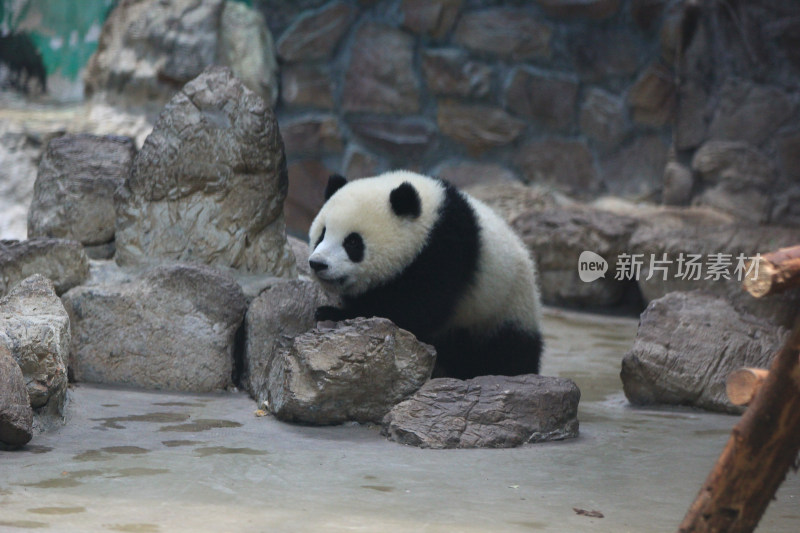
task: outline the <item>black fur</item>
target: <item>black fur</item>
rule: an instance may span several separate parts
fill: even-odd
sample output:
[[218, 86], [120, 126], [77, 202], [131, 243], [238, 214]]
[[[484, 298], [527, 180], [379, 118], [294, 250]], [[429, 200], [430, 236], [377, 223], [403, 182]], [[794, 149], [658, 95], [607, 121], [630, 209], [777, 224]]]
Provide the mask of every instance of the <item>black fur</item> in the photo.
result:
[[433, 343], [437, 350], [437, 358], [434, 377], [451, 377], [461, 379], [469, 379], [481, 375], [517, 375], [539, 372], [540, 355], [543, 347], [541, 335], [537, 332], [533, 333], [523, 330], [511, 323], [506, 323], [489, 336], [473, 334], [467, 330], [455, 330], [448, 332], [445, 337], [437, 339]]
[[364, 257], [365, 245], [362, 236], [358, 233], [352, 232], [343, 240], [343, 246], [350, 260], [354, 263], [358, 263], [362, 261]]
[[326, 201], [336, 192], [342, 187], [347, 184], [347, 179], [339, 174], [334, 174], [329, 176], [329, 177], [324, 194], [324, 197]]
[[42, 56], [29, 34], [23, 32], [0, 36], [0, 63], [6, 64], [10, 72], [8, 81], [11, 87], [25, 93], [29, 93], [32, 88], [44, 93], [47, 89], [47, 75]]
[[416, 218], [420, 216], [421, 212], [421, 201], [418, 192], [409, 182], [405, 182], [390, 192], [390, 203], [395, 214], [401, 217], [406, 216], [412, 218]]
[[455, 377], [464, 379], [486, 374], [512, 375], [538, 372], [541, 338], [510, 326], [503, 327], [490, 338], [480, 338], [463, 331], [451, 332], [446, 337], [436, 336], [452, 315], [459, 299], [476, 279], [480, 249], [480, 231], [475, 214], [462, 194], [445, 181], [445, 196], [439, 211], [439, 216], [430, 233], [426, 244], [412, 264], [394, 278], [364, 294], [355, 297], [343, 296], [343, 308], [327, 306], [317, 308], [316, 319], [338, 321], [350, 318], [378, 316], [388, 318], [400, 327], [414, 333], [420, 340], [433, 344], [438, 351], [436, 375]]

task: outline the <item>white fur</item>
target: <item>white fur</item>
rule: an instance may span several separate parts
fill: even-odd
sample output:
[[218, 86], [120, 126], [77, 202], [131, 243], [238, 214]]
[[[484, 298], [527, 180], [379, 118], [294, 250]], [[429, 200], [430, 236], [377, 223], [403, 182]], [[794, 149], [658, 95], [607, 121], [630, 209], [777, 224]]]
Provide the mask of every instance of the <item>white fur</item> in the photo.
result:
[[[348, 183], [343, 194], [334, 194], [324, 205], [312, 223], [309, 234], [311, 245], [315, 245], [324, 227], [326, 232], [323, 241], [315, 247], [309, 259], [326, 263], [330, 267], [319, 276], [327, 289], [352, 295], [360, 294], [408, 266], [423, 246], [436, 219], [437, 209], [444, 197], [444, 188], [434, 180], [408, 171], [393, 171], [376, 177], [357, 180]], [[410, 182], [418, 192], [421, 202], [421, 215], [413, 219], [395, 216], [391, 211], [389, 196], [391, 191], [404, 182]], [[346, 236], [352, 232], [360, 233], [366, 244], [365, 256], [362, 262], [354, 263], [349, 260], [341, 244]], [[344, 278], [342, 283], [324, 282]]]
[[[444, 187], [436, 180], [409, 171], [394, 171], [375, 177], [348, 182], [344, 194], [334, 194], [325, 204], [311, 225], [310, 242], [315, 245], [324, 227], [326, 231], [323, 241], [314, 248], [309, 260], [326, 262], [330, 267], [318, 275], [326, 289], [356, 296], [406, 268], [415, 258], [424, 245], [437, 216], [437, 210], [444, 197]], [[457, 327], [486, 331], [507, 322], [514, 322], [527, 331], [539, 331], [540, 305], [535, 268], [526, 247], [510, 227], [488, 206], [466, 194], [464, 194], [475, 213], [480, 233], [480, 253], [475, 283], [459, 302], [446, 329]], [[403, 182], [410, 182], [421, 196], [422, 214], [414, 219], [398, 217], [391, 213], [389, 193]], [[343, 239], [351, 232], [360, 232], [366, 245], [364, 261], [352, 263], [342, 247]]]
[[486, 330], [509, 321], [515, 322], [528, 331], [538, 331], [540, 322], [540, 301], [535, 267], [526, 247], [510, 226], [488, 206], [469, 195], [464, 194], [476, 215], [480, 229], [480, 253], [476, 280], [471, 290], [462, 297], [448, 326]]

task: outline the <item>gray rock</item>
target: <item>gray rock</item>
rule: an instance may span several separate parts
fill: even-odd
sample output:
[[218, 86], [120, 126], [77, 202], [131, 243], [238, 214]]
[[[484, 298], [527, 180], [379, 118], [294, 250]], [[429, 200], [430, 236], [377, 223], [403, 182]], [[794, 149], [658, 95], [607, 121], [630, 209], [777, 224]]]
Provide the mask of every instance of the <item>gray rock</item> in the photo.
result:
[[33, 413], [21, 369], [6, 347], [0, 342], [0, 382], [4, 384], [0, 388], [0, 443], [16, 447], [21, 446], [30, 441], [33, 435]]
[[[791, 228], [736, 223], [731, 217], [711, 208], [661, 208], [637, 215], [640, 222], [630, 239], [629, 253], [640, 253], [644, 263], [638, 283], [641, 292], [646, 302], [657, 299], [671, 292], [702, 290], [723, 298], [732, 303], [737, 310], [749, 313], [788, 327], [795, 315], [800, 296], [796, 291], [761, 299], [753, 298], [741, 288], [742, 280], [748, 275], [745, 260], [758, 254], [797, 244], [797, 231]], [[649, 266], [651, 259], [660, 260], [666, 256], [666, 269], [651, 272]], [[720, 276], [708, 270], [715, 257], [719, 258]], [[690, 258], [698, 267], [689, 267]]]
[[86, 134], [68, 134], [52, 140], [48, 145], [40, 164], [28, 217], [28, 237], [55, 237], [78, 241], [85, 245], [100, 245], [114, 240], [116, 216], [113, 197], [115, 191], [127, 179], [136, 150], [133, 140], [125, 137], [97, 136]]
[[412, 37], [398, 29], [372, 22], [364, 23], [357, 31], [352, 49], [352, 56], [345, 74], [341, 105], [344, 111], [357, 112], [395, 113], [400, 114], [417, 112], [420, 108], [420, 91], [419, 82], [413, 68], [414, 52], [414, 41]]
[[333, 94], [334, 83], [329, 69], [325, 66], [301, 64], [297, 65], [287, 65], [281, 71], [281, 98], [284, 104], [291, 106], [307, 106], [326, 109], [332, 109], [334, 105]]
[[21, 369], [31, 406], [41, 415], [58, 417], [62, 415], [67, 393], [67, 364], [70, 341], [70, 321], [64, 307], [55, 292], [52, 282], [38, 274], [25, 279], [0, 300], [0, 345], [5, 345]]
[[521, 146], [514, 157], [514, 161], [527, 181], [535, 185], [547, 185], [572, 196], [582, 198], [595, 196], [600, 186], [592, 154], [586, 145], [578, 140], [552, 138], [554, 139], [535, 140]]
[[464, 0], [403, 0], [401, 6], [401, 12], [403, 16], [403, 26], [416, 33], [428, 35], [436, 39], [441, 39], [445, 37], [452, 27], [460, 12]]
[[666, 205], [686, 206], [690, 202], [694, 183], [694, 179], [691, 170], [686, 166], [674, 161], [669, 161], [664, 169], [662, 197], [662, 202]]
[[[618, 255], [628, 250], [629, 239], [639, 223], [636, 218], [612, 213], [585, 205], [554, 206], [530, 210], [519, 215], [511, 223], [535, 257], [540, 278], [542, 300], [547, 304], [577, 306], [604, 306], [617, 304], [625, 293], [626, 285], [623, 280], [616, 280], [614, 274], [614, 264]], [[589, 282], [580, 280], [578, 267], [580, 255], [585, 251], [591, 251], [603, 257], [610, 265], [605, 277]]]
[[788, 185], [784, 190], [779, 192], [774, 199], [773, 209], [770, 218], [773, 223], [787, 226], [800, 227], [800, 184]]
[[658, 135], [640, 135], [631, 142], [603, 159], [601, 165], [604, 185], [611, 194], [642, 201], [657, 202], [660, 198], [663, 185], [663, 177], [664, 169], [668, 161], [669, 145]]
[[579, 84], [577, 79], [562, 73], [546, 72], [524, 67], [517, 67], [512, 73], [504, 97], [508, 108], [513, 112], [543, 126], [549, 131], [562, 132], [570, 132], [575, 122], [575, 110]]
[[120, 3], [111, 11], [103, 26], [97, 52], [88, 60], [86, 78], [86, 92], [90, 95], [107, 92], [110, 100], [123, 93], [128, 100], [157, 99], [161, 104], [183, 84], [198, 75], [206, 65], [215, 63], [218, 42], [218, 31], [225, 0], [177, 0], [173, 2], [160, 2], [156, 0], [132, 0]]
[[693, 202], [698, 205], [709, 205], [747, 221], [757, 223], [768, 222], [772, 208], [771, 187], [775, 180], [776, 172], [771, 160], [753, 146], [744, 142], [711, 140], [707, 142], [697, 150], [692, 160], [692, 168], [700, 177], [704, 190]]
[[349, 28], [355, 16], [353, 7], [343, 1], [334, 1], [317, 10], [307, 11], [297, 18], [278, 40], [278, 54], [282, 60], [290, 63], [295, 62], [325, 59], [333, 54], [339, 41]]
[[779, 165], [782, 175], [789, 180], [795, 183], [800, 183], [800, 131], [792, 131], [781, 136], [777, 140], [777, 149]]
[[468, 187], [469, 194], [489, 205], [493, 209], [508, 223], [513, 226], [518, 217], [531, 211], [537, 211], [548, 207], [557, 206], [572, 205], [576, 203], [565, 196], [543, 187], [527, 186], [519, 182], [512, 181], [504, 183], [499, 182], [475, 184]]
[[507, 57], [512, 60], [541, 59], [549, 58], [551, 54], [550, 40], [554, 32], [552, 27], [548, 24], [541, 22], [540, 18], [525, 10], [517, 9], [513, 10], [498, 8], [492, 8], [464, 13], [460, 18], [453, 34], [453, 40], [458, 44], [476, 52], [482, 52]]
[[786, 329], [777, 326], [764, 319], [745, 313], [739, 313], [724, 299], [695, 291], [691, 292], [673, 292], [651, 303], [642, 315], [634, 345], [623, 360], [621, 374], [625, 396], [636, 405], [664, 404], [693, 406], [720, 412], [741, 412], [741, 408], [730, 405], [725, 393], [725, 383], [729, 373], [742, 367], [766, 367], [788, 333]]
[[707, 136], [708, 124], [705, 117], [709, 99], [708, 90], [695, 80], [687, 80], [678, 87], [677, 99], [678, 103], [676, 111], [675, 128], [675, 147], [679, 150], [693, 149], [703, 143]]
[[0, 295], [5, 294], [17, 283], [34, 274], [40, 274], [52, 280], [57, 293], [61, 294], [84, 281], [89, 273], [88, 259], [83, 247], [79, 242], [62, 239], [37, 238], [24, 241], [0, 241]]
[[288, 158], [307, 157], [319, 157], [324, 154], [335, 153], [342, 153], [343, 147], [342, 134], [338, 118], [334, 114], [322, 113], [314, 113], [288, 119], [281, 124], [281, 135], [284, 142], [286, 153]]
[[289, 236], [287, 239], [290, 245], [296, 260], [299, 276], [305, 276], [311, 279], [312, 273], [308, 261], [311, 252], [309, 248], [309, 244], [304, 240]]
[[430, 49], [422, 52], [422, 66], [428, 88], [435, 95], [456, 96], [468, 98], [484, 98], [490, 95], [493, 69], [488, 64], [469, 59], [469, 55], [463, 49], [453, 48], [445, 48], [441, 49]]
[[676, 102], [676, 89], [673, 72], [658, 61], [647, 68], [631, 88], [628, 97], [628, 102], [632, 109], [633, 120], [647, 126], [660, 127], [666, 125], [674, 118]]
[[230, 277], [210, 267], [193, 264], [173, 264], [152, 269], [141, 276], [119, 283], [109, 283], [78, 287], [65, 294], [63, 300], [72, 322], [71, 368], [76, 381], [139, 386], [143, 388], [201, 392], [225, 389], [231, 385], [234, 339], [245, 313], [245, 297], [239, 285]]
[[565, 18], [582, 17], [593, 19], [604, 19], [614, 14], [619, 8], [620, 4], [620, 0], [536, 0], [536, 2], [548, 15]]
[[365, 146], [382, 153], [391, 158], [399, 161], [420, 160], [436, 145], [436, 127], [429, 119], [417, 117], [355, 116], [347, 118], [347, 122], [356, 138], [363, 142]]
[[718, 93], [720, 101], [709, 129], [710, 138], [744, 141], [758, 147], [774, 134], [792, 115], [794, 107], [791, 97], [777, 87], [755, 84], [748, 81], [731, 77], [725, 83]]
[[525, 127], [525, 122], [514, 117], [499, 107], [480, 104], [464, 104], [453, 101], [445, 101], [439, 103], [437, 114], [437, 122], [442, 133], [467, 147], [474, 154], [478, 154], [495, 147], [509, 144], [519, 137]]
[[629, 32], [625, 27], [605, 24], [587, 25], [584, 30], [570, 34], [571, 44], [571, 53], [574, 57], [574, 62], [583, 82], [602, 82], [617, 77], [629, 77], [637, 72], [642, 61], [642, 48], [637, 40], [634, 32]]
[[284, 208], [287, 226], [294, 234], [306, 236], [311, 223], [324, 203], [324, 192], [329, 176], [334, 172], [318, 159], [303, 159], [289, 165], [288, 170], [290, 178], [288, 193]]
[[347, 148], [344, 155], [343, 166], [345, 174], [349, 179], [355, 179], [364, 177], [375, 176], [388, 168], [386, 161], [372, 153], [358, 143], [350, 143]]
[[466, 381], [444, 378], [430, 380], [408, 399], [395, 406], [383, 419], [384, 433], [393, 441], [424, 448], [503, 448], [519, 446], [523, 444], [578, 437], [577, 411], [581, 392], [571, 379], [531, 375], [516, 376], [482, 376]]
[[517, 175], [506, 167], [497, 164], [487, 163], [481, 163], [463, 160], [453, 160], [442, 163], [435, 168], [432, 174], [450, 182], [461, 189], [480, 184], [496, 184], [507, 185], [521, 182]]
[[278, 100], [278, 66], [276, 58], [276, 47], [262, 15], [257, 11], [240, 2], [226, 0], [220, 22], [219, 37], [216, 63], [230, 67], [234, 74], [238, 78], [249, 88], [261, 96], [272, 108]]
[[588, 90], [584, 101], [581, 107], [579, 120], [581, 132], [587, 136], [602, 149], [610, 150], [620, 145], [630, 129], [627, 119], [624, 100], [600, 89], [593, 88]]
[[87, 95], [99, 95], [112, 103], [135, 104], [158, 108], [188, 81], [196, 77], [209, 65], [218, 64], [230, 67], [250, 88], [272, 105], [277, 94], [275, 50], [262, 17], [255, 11], [240, 3], [221, 0], [175, 0], [168, 2], [156, 0], [131, 0], [117, 4], [104, 23], [97, 50], [87, 64], [85, 86]]
[[157, 263], [167, 260], [196, 262], [249, 272], [291, 277], [296, 276], [294, 261], [286, 241], [283, 208], [288, 182], [283, 146], [275, 117], [262, 98], [245, 87], [226, 67], [210, 67], [174, 96], [164, 109], [133, 163], [130, 179], [117, 193], [116, 261], [121, 265]]
[[261, 405], [268, 397], [268, 379], [273, 360], [279, 352], [288, 350], [296, 337], [312, 329], [316, 324], [314, 317], [316, 308], [322, 305], [331, 305], [329, 299], [322, 290], [318, 283], [310, 280], [288, 280], [274, 282], [256, 297], [249, 305], [245, 320], [245, 329], [246, 339], [242, 372], [240, 379], [242, 387]]
[[318, 424], [335, 424], [348, 421], [367, 422], [379, 422], [391, 408], [414, 392], [430, 377], [435, 360], [435, 351], [431, 346], [421, 343], [410, 333], [398, 328], [388, 320], [380, 318], [358, 319], [339, 322], [336, 329], [314, 329], [295, 338], [289, 350], [281, 352], [273, 360], [268, 383], [269, 410], [282, 420]]

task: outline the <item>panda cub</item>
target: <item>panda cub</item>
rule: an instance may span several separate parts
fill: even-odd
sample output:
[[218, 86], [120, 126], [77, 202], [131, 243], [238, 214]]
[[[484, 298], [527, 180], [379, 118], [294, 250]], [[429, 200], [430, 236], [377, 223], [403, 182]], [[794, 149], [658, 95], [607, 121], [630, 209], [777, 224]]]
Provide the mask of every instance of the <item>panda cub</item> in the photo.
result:
[[331, 175], [325, 191], [325, 203], [311, 225], [309, 237], [313, 247], [308, 264], [325, 290], [341, 297], [342, 307], [323, 306], [317, 309], [316, 320], [340, 320], [358, 317], [386, 317], [424, 342], [434, 345], [437, 351], [436, 376], [468, 379], [480, 375], [513, 375], [538, 372], [542, 343], [540, 331], [540, 304], [534, 264], [521, 240], [491, 208], [441, 180], [406, 171], [393, 171], [378, 176], [348, 182], [343, 176]]

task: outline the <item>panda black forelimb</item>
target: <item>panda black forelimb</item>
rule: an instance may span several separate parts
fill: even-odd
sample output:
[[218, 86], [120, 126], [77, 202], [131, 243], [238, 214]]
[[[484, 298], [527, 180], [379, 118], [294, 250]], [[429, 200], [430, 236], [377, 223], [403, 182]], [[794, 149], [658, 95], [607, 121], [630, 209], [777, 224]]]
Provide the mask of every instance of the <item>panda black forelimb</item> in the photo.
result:
[[343, 309], [333, 306], [319, 306], [315, 312], [315, 321], [334, 321], [336, 322], [351, 318], [355, 318], [352, 314]]

